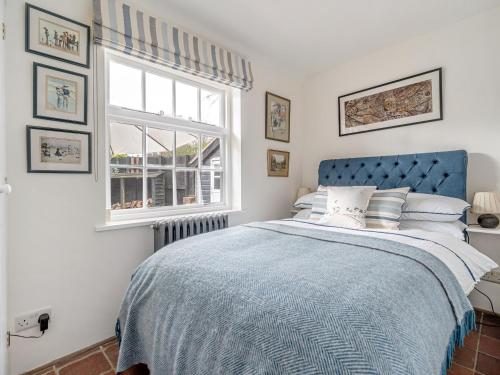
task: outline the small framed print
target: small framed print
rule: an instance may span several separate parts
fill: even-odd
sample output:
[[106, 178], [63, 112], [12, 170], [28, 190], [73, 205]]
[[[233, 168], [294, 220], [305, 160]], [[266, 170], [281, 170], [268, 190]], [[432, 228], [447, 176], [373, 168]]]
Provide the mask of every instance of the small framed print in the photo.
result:
[[33, 63], [33, 117], [42, 119], [87, 125], [87, 76], [85, 75], [37, 63]]
[[267, 155], [267, 162], [268, 176], [284, 177], [288, 177], [289, 173], [289, 152], [285, 151], [272, 150], [268, 150]]
[[266, 113], [265, 130], [265, 138], [268, 139], [289, 143], [290, 139], [290, 117], [291, 103], [289, 99], [267, 92], [266, 93], [266, 102], [265, 109]]
[[90, 45], [90, 27], [81, 23], [32, 5], [26, 3], [25, 47], [26, 51], [84, 67], [89, 67]]
[[33, 126], [27, 126], [27, 171], [31, 173], [91, 173], [91, 140], [90, 133]]

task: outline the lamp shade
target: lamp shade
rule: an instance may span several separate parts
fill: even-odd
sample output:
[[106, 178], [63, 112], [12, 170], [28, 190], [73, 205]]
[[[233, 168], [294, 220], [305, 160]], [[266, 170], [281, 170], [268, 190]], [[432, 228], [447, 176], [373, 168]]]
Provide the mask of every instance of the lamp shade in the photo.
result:
[[500, 214], [500, 193], [496, 192], [475, 192], [474, 198], [471, 212], [475, 214]]
[[300, 187], [298, 190], [297, 195], [297, 199], [305, 195], [310, 193], [311, 191], [311, 189], [307, 187]]

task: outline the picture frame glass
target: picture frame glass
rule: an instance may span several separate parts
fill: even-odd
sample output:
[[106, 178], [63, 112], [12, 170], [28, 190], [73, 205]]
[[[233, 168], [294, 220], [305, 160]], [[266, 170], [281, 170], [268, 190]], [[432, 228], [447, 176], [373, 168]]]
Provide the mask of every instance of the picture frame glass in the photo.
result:
[[290, 100], [270, 93], [266, 93], [266, 138], [269, 139], [285, 142], [289, 142], [290, 138]]
[[339, 122], [339, 135], [341, 136], [421, 123], [442, 120], [441, 68], [435, 70], [419, 74], [342, 96], [338, 100]]
[[47, 128], [28, 127], [28, 172], [67, 172], [90, 173], [90, 133], [65, 131]]
[[40, 8], [27, 4], [27, 26], [26, 47], [27, 51], [51, 57], [75, 64], [88, 67], [89, 65], [89, 26], [84, 25]]
[[86, 76], [79, 74], [35, 63], [34, 68], [34, 117], [58, 121], [86, 124], [87, 94]]

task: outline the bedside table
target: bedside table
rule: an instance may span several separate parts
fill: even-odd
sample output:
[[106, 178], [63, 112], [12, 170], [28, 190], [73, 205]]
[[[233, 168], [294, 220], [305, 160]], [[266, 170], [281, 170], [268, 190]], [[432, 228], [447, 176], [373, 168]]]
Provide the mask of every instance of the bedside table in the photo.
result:
[[[466, 230], [468, 234], [473, 233], [492, 235], [500, 235], [500, 227], [494, 228], [484, 228], [478, 225], [470, 225]], [[494, 283], [500, 284], [500, 270], [493, 270], [492, 272], [488, 272], [485, 276], [483, 276], [482, 280]], [[498, 264], [498, 260], [497, 261]]]
[[500, 225], [499, 227], [490, 229], [491, 228], [484, 228], [476, 224], [472, 225], [469, 225], [467, 229], [465, 230], [469, 233], [480, 233], [494, 235], [500, 235]]
[[[478, 225], [470, 225], [466, 230], [469, 236], [470, 244], [479, 251], [492, 259], [498, 264], [500, 264], [500, 227], [494, 228], [493, 229], [483, 228]], [[479, 284], [477, 285], [478, 289], [487, 294], [492, 299], [494, 306], [496, 312], [500, 311], [500, 268], [497, 268], [484, 276]], [[469, 296], [469, 298], [474, 307], [488, 311], [492, 311], [486, 298], [474, 290]]]

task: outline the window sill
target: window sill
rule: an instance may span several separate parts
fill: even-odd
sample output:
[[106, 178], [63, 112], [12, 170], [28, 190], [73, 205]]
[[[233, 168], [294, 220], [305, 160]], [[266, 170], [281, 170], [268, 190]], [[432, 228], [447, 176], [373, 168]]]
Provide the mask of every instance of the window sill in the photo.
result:
[[242, 213], [242, 210], [224, 210], [218, 211], [199, 213], [191, 214], [183, 214], [173, 215], [161, 217], [155, 217], [142, 219], [138, 219], [115, 221], [110, 221], [103, 224], [98, 224], [94, 227], [96, 232], [101, 232], [115, 230], [134, 228], [138, 227], [151, 226], [156, 222], [160, 220], [171, 219], [179, 217], [187, 217], [219, 213], [236, 214]]

